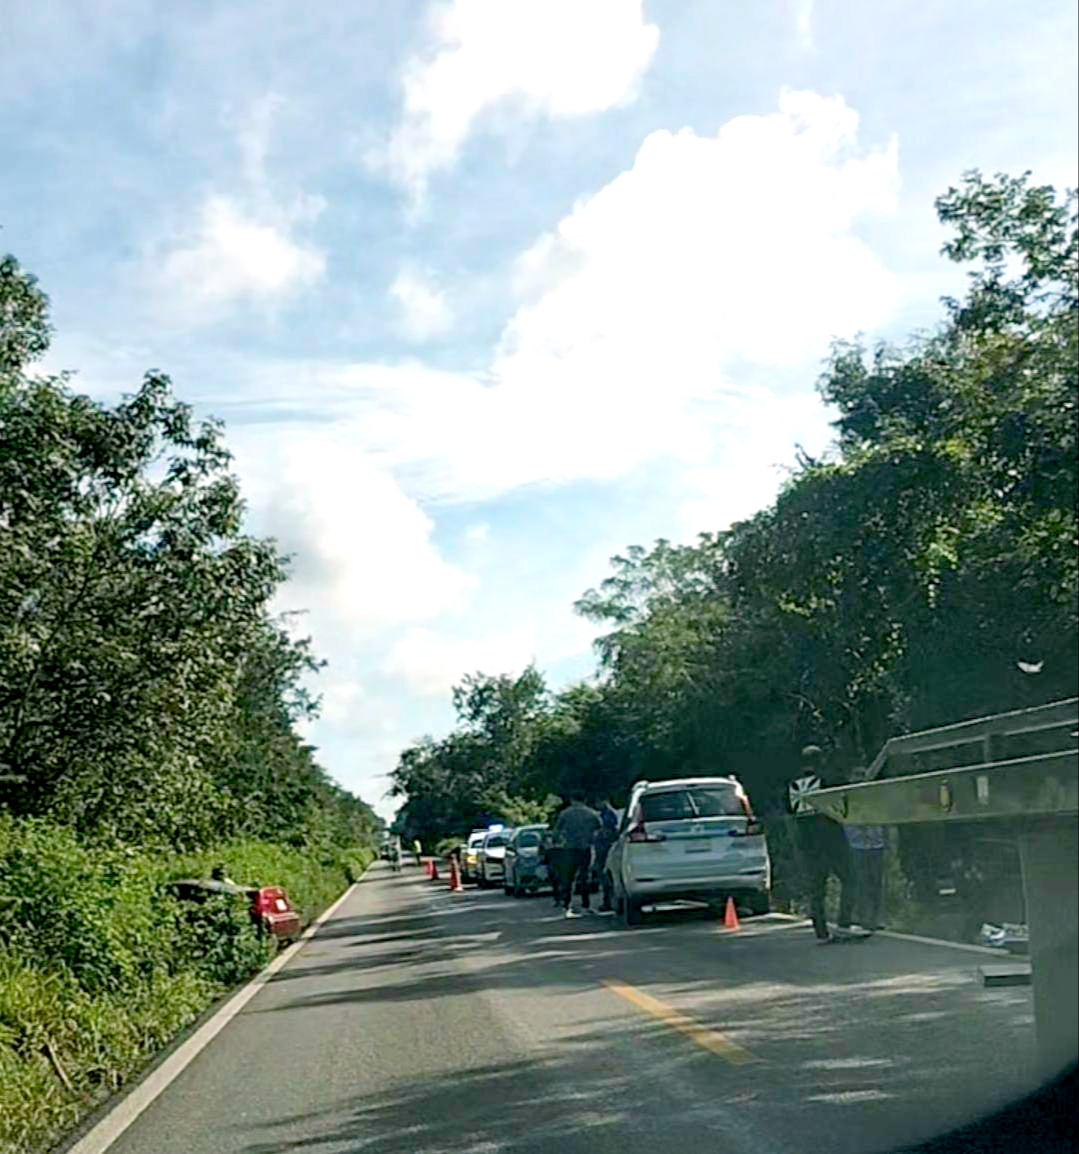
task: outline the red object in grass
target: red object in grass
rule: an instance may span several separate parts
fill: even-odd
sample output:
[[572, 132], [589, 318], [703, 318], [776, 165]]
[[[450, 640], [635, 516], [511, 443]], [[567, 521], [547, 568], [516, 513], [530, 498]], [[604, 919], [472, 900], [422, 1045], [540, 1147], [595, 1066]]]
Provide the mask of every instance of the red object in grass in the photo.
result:
[[264, 886], [256, 891], [252, 911], [253, 915], [268, 932], [282, 939], [295, 939], [300, 933], [300, 915], [289, 899], [285, 890], [279, 886]]

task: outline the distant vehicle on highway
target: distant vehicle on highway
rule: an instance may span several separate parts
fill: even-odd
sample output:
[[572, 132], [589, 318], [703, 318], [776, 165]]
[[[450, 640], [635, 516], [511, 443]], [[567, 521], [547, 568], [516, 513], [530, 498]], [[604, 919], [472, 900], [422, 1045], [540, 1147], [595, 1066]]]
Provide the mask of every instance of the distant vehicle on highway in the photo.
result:
[[516, 828], [507, 843], [504, 853], [503, 887], [507, 896], [519, 897], [528, 892], [534, 892], [549, 882], [547, 864], [542, 860], [541, 849], [543, 834], [548, 828], [544, 823]]
[[504, 861], [505, 849], [510, 836], [515, 831], [499, 827], [487, 831], [479, 847], [478, 854], [476, 880], [481, 888], [488, 888], [502, 883], [504, 872]]
[[610, 888], [613, 903], [626, 926], [637, 924], [646, 905], [675, 900], [699, 900], [722, 910], [729, 896], [746, 911], [756, 914], [768, 912], [770, 893], [770, 861], [762, 827], [754, 815], [742, 785], [733, 777], [702, 777], [638, 783], [633, 786], [617, 838], [608, 855], [604, 881]]
[[473, 882], [477, 880], [478, 860], [479, 850], [487, 833], [487, 829], [474, 829], [470, 834], [461, 853], [461, 869], [462, 881], [468, 881]]

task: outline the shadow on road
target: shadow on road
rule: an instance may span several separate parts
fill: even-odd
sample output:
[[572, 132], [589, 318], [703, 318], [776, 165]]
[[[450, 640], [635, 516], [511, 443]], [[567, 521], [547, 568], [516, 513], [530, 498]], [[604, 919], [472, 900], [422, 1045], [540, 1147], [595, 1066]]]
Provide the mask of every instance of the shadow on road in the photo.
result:
[[[389, 913], [344, 919], [319, 932], [310, 951], [273, 979], [273, 995], [251, 1013], [280, 1014], [333, 1006], [425, 1002], [481, 991], [544, 997], [582, 994], [610, 1008], [571, 1028], [528, 1063], [513, 1056], [398, 1085], [391, 1092], [346, 1098], [328, 1111], [267, 1122], [247, 1154], [272, 1154], [286, 1150], [387, 1152], [606, 1151], [677, 1149], [682, 1141], [707, 1150], [862, 1152], [898, 1148], [968, 1121], [1026, 1093], [1034, 1058], [1029, 990], [983, 990], [975, 977], [977, 957], [880, 938], [852, 945], [817, 948], [804, 926], [756, 918], [743, 933], [725, 933], [701, 910], [662, 910], [633, 933], [620, 932], [609, 917], [562, 922], [543, 897], [507, 906], [501, 897], [426, 895]], [[601, 987], [611, 979], [646, 990], [694, 1022], [721, 1033], [755, 1056], [746, 1066], [733, 1066]], [[648, 1095], [663, 1092], [665, 1109], [649, 1111]]]

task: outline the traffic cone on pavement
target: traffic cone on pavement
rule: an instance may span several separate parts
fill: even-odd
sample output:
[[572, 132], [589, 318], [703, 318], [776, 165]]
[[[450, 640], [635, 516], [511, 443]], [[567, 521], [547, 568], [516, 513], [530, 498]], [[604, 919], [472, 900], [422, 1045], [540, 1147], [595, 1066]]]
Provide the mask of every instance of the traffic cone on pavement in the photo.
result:
[[724, 927], [728, 930], [738, 930], [740, 927], [734, 903], [732, 898], [728, 897], [725, 910], [724, 923]]
[[456, 858], [450, 857], [449, 880], [449, 887], [451, 892], [464, 892], [457, 863]]
[[439, 874], [436, 860], [432, 859], [430, 863], [430, 875], [432, 881], [439, 881]]
[[425, 859], [423, 863], [425, 872], [428, 878], [431, 878], [432, 874], [432, 864], [429, 859]]

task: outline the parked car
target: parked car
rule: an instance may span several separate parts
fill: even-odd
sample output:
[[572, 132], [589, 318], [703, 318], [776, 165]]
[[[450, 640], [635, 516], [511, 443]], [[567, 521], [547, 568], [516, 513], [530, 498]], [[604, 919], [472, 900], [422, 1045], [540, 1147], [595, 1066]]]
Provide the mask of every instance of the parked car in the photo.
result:
[[470, 834], [461, 855], [461, 873], [462, 881], [476, 882], [478, 875], [478, 860], [479, 850], [487, 833], [487, 829], [474, 829]]
[[743, 786], [733, 777], [702, 777], [638, 783], [633, 786], [617, 838], [608, 855], [604, 881], [610, 888], [613, 903], [626, 926], [638, 923], [645, 905], [674, 900], [699, 900], [721, 910], [729, 897], [751, 915], [768, 912], [771, 877], [770, 861], [762, 827], [753, 813]]
[[543, 886], [549, 884], [548, 869], [541, 852], [543, 834], [549, 828], [544, 824], [517, 827], [509, 839], [504, 851], [503, 886], [507, 896], [521, 897], [525, 892], [534, 892]]
[[503, 879], [505, 849], [513, 830], [506, 829], [488, 830], [478, 850], [477, 881], [481, 888], [487, 888], [501, 883]]

